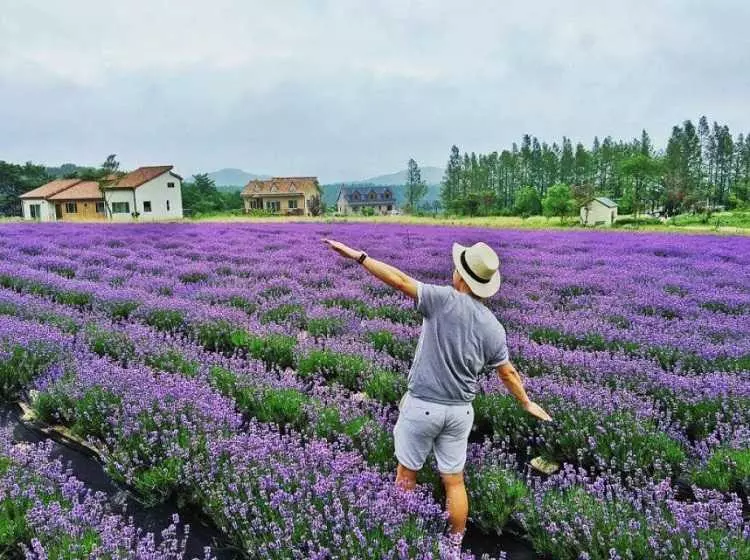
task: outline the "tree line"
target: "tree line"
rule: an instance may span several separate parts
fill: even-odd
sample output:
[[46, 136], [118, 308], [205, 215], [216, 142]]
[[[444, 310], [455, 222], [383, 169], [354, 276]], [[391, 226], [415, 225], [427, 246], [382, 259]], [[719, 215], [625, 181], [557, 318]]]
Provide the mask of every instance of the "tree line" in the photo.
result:
[[[727, 125], [712, 124], [703, 115], [696, 126], [689, 119], [674, 127], [665, 149], [655, 149], [648, 134], [644, 129], [640, 138], [627, 141], [595, 137], [590, 148], [564, 137], [561, 144], [544, 142], [528, 134], [523, 136], [520, 145], [513, 143], [511, 148], [489, 154], [461, 153], [457, 146], [452, 146], [441, 188], [441, 203], [447, 213], [463, 215], [512, 214], [528, 215], [540, 212], [551, 187], [563, 185], [569, 188], [571, 199], [579, 204], [594, 196], [606, 196], [618, 202], [620, 213], [640, 213], [646, 211], [658, 211], [671, 215], [682, 212], [711, 210], [717, 207], [736, 208], [748, 205], [750, 190], [750, 134], [733, 137]], [[554, 197], [562, 191], [557, 188]]]

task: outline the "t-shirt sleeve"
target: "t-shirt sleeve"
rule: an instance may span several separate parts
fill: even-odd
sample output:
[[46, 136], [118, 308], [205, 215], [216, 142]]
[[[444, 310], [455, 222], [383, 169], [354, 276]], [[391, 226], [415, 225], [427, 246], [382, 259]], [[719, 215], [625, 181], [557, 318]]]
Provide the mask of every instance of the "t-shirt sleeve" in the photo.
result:
[[440, 286], [419, 282], [417, 284], [417, 295], [416, 308], [424, 317], [430, 317], [433, 313], [447, 302], [450, 293], [451, 287]]
[[509, 354], [507, 345], [506, 334], [504, 327], [498, 323], [497, 328], [492, 331], [490, 346], [490, 351], [488, 355], [488, 367], [494, 368], [509, 362]]

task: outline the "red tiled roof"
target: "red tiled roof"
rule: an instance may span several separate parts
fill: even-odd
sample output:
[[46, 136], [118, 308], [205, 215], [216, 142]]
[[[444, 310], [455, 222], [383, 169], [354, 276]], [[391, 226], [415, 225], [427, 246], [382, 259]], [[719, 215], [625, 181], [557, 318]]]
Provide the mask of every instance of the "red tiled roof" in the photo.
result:
[[173, 166], [170, 165], [166, 166], [151, 166], [141, 167], [125, 175], [116, 182], [105, 187], [108, 189], [117, 189], [119, 188], [132, 189], [136, 188], [157, 177], [172, 170]]
[[250, 180], [241, 193], [242, 196], [256, 196], [262, 194], [278, 193], [281, 194], [293, 192], [303, 192], [313, 190], [317, 190], [317, 177], [276, 177], [266, 180]]
[[88, 200], [90, 199], [103, 200], [102, 194], [99, 188], [99, 183], [94, 181], [85, 181], [76, 184], [53, 195], [48, 198], [50, 200]]
[[78, 183], [81, 182], [81, 179], [58, 179], [45, 184], [21, 195], [20, 198], [25, 199], [32, 199], [37, 198], [42, 199], [46, 199], [65, 189], [69, 188]]

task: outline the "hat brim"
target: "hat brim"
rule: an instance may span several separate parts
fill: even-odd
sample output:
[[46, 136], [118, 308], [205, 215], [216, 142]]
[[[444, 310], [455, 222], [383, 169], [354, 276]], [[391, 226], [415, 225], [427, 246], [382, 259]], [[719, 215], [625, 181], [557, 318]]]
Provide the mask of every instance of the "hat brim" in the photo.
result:
[[488, 298], [495, 294], [499, 289], [501, 282], [501, 275], [497, 270], [487, 283], [479, 282], [472, 278], [461, 263], [461, 254], [468, 248], [454, 242], [452, 252], [453, 262], [461, 277], [466, 283], [472, 292], [477, 296], [481, 298]]

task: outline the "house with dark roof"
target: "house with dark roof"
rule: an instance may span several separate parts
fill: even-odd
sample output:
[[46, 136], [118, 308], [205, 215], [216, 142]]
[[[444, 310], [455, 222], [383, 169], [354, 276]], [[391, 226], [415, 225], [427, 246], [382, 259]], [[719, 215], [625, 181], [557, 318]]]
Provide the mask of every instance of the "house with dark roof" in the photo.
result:
[[616, 221], [618, 208], [617, 203], [606, 197], [596, 197], [589, 200], [580, 207], [580, 217], [582, 225], [588, 225], [592, 226], [601, 225], [612, 225]]
[[263, 210], [270, 213], [286, 215], [311, 215], [314, 198], [320, 199], [321, 194], [317, 177], [275, 177], [267, 180], [250, 180], [241, 193], [246, 213], [256, 210]]
[[24, 219], [38, 221], [65, 221], [110, 220], [121, 221], [178, 219], [182, 217], [181, 177], [172, 171], [173, 166], [152, 166], [139, 168], [121, 176], [110, 176], [101, 182], [76, 179], [55, 180], [21, 195]]
[[397, 210], [397, 206], [394, 193], [390, 187], [380, 186], [364, 186], [343, 187], [340, 189], [337, 200], [337, 212], [345, 215], [355, 213], [361, 213], [364, 208], [371, 208], [375, 214], [385, 214], [392, 211]]

